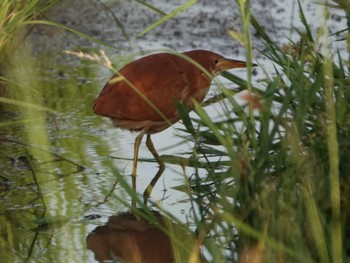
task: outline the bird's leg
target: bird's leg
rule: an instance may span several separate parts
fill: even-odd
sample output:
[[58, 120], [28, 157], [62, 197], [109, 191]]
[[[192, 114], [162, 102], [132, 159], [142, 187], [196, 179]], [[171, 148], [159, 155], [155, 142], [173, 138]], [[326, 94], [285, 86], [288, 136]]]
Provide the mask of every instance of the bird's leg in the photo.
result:
[[144, 198], [144, 203], [146, 204], [149, 197], [153, 189], [153, 188], [163, 173], [165, 169], [165, 165], [156, 150], [151, 139], [151, 135], [147, 134], [146, 145], [149, 150], [152, 154], [158, 163], [159, 165], [159, 169], [158, 171], [144, 192], [143, 196]]
[[[143, 129], [136, 138], [135, 140], [134, 147], [133, 168], [132, 166], [132, 188], [135, 192], [136, 194], [136, 180], [137, 166], [139, 149], [142, 139], [147, 130], [148, 129]], [[132, 203], [132, 207], [135, 207], [135, 202], [133, 199]]]

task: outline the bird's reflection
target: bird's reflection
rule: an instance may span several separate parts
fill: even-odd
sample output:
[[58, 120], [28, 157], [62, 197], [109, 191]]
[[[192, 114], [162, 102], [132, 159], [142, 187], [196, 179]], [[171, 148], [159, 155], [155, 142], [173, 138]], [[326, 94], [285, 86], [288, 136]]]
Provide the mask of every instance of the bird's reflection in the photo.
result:
[[[174, 245], [168, 235], [158, 227], [160, 226], [166, 229], [176, 229], [167, 218], [162, 215], [157, 211], [151, 211], [152, 219], [152, 224], [146, 220], [142, 219], [130, 212], [124, 212], [110, 217], [106, 224], [98, 227], [87, 236], [87, 247], [94, 252], [96, 260], [100, 262], [132, 262], [155, 263], [160, 262], [164, 263], [169, 262], [174, 262], [174, 255], [173, 251]], [[192, 236], [187, 233], [185, 235], [187, 240], [182, 243], [191, 242], [193, 245]], [[183, 236], [183, 232], [187, 232], [182, 228], [183, 231], [177, 229], [174, 235], [179, 236]]]

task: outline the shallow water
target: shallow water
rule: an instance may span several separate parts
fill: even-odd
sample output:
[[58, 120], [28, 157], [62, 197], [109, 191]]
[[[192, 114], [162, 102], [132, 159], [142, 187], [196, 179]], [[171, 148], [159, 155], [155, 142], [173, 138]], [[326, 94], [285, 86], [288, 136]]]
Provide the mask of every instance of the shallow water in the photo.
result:
[[[36, 92], [30, 92], [35, 102], [37, 93], [44, 106], [53, 111], [47, 112], [26, 107], [11, 107], [10, 111], [2, 112], [2, 120], [4, 124], [0, 129], [1, 153], [0, 169], [1, 173], [1, 193], [0, 197], [1, 223], [1, 241], [0, 252], [5, 258], [5, 262], [21, 262], [27, 260], [31, 262], [93, 262], [95, 257], [92, 251], [86, 249], [87, 244], [85, 240], [94, 228], [107, 222], [110, 216], [129, 211], [131, 199], [120, 184], [120, 175], [130, 184], [134, 139], [137, 134], [113, 128], [109, 119], [98, 117], [92, 111], [92, 102], [100, 90], [101, 79], [94, 74], [99, 67], [89, 64], [66, 66], [64, 70], [52, 68], [39, 67], [34, 70], [24, 64], [16, 72], [36, 78], [35, 85], [28, 83], [23, 87]], [[189, 199], [185, 194], [171, 188], [184, 182], [184, 174], [178, 165], [169, 165], [153, 191], [149, 205], [155, 202], [185, 223], [189, 215], [190, 205], [181, 201]], [[178, 144], [182, 141], [174, 135], [174, 127], [154, 137], [153, 142], [161, 154], [172, 154], [191, 149], [187, 144]], [[141, 195], [159, 168], [143, 144], [139, 156], [151, 162], [139, 162], [137, 184], [137, 190]], [[19, 88], [18, 93], [19, 98], [27, 92]], [[165, 146], [164, 141], [171, 143]]]

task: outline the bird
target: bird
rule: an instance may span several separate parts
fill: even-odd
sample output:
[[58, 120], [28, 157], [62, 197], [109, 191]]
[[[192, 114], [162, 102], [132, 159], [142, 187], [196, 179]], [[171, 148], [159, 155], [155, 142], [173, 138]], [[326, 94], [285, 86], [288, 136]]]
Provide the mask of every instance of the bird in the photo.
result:
[[97, 114], [111, 119], [115, 127], [139, 132], [135, 139], [132, 172], [132, 189], [136, 191], [136, 181], [138, 154], [142, 139], [146, 134], [146, 145], [159, 165], [159, 173], [161, 174], [165, 168], [164, 164], [156, 150], [151, 139], [151, 135], [159, 133], [180, 120], [176, 104], [181, 102], [189, 111], [194, 108], [195, 102], [201, 103], [205, 97], [215, 76], [229, 69], [247, 67], [247, 62], [239, 60], [230, 59], [209, 50], [192, 50], [183, 53], [167, 52], [151, 54], [138, 59], [126, 65], [111, 77], [93, 103], [93, 111]]

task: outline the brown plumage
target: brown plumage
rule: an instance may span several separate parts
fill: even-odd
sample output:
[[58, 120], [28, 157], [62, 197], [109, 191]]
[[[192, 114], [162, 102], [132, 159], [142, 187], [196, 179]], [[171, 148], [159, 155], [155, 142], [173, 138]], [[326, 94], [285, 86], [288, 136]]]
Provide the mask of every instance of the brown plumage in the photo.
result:
[[144, 134], [147, 134], [147, 146], [159, 164], [161, 169], [164, 169], [164, 165], [154, 148], [149, 135], [162, 131], [179, 120], [179, 116], [176, 110], [176, 101], [181, 102], [189, 109], [193, 109], [193, 100], [199, 102], [203, 101], [215, 76], [228, 69], [246, 67], [246, 62], [235, 60], [227, 59], [216, 53], [204, 50], [192, 50], [179, 55], [168, 53], [160, 53], [147, 56], [130, 63], [124, 67], [109, 80], [98, 97], [95, 101], [93, 107], [95, 113], [111, 118], [115, 126], [121, 128], [140, 132], [135, 141], [135, 146], [133, 172], [133, 179], [136, 175], [137, 158], [139, 145]]

